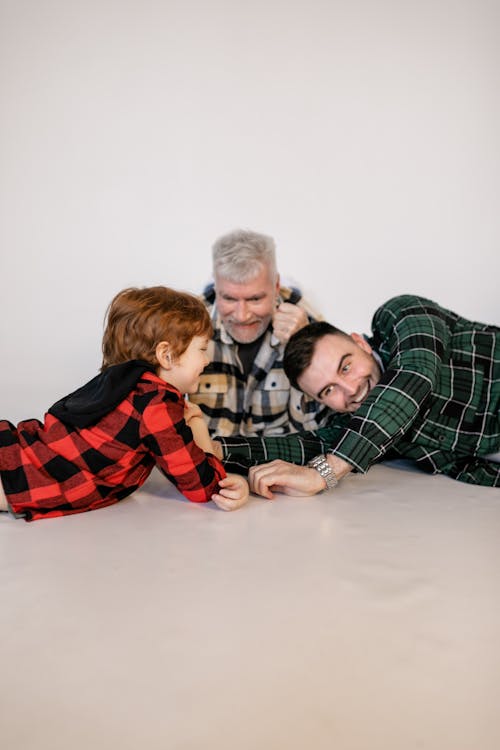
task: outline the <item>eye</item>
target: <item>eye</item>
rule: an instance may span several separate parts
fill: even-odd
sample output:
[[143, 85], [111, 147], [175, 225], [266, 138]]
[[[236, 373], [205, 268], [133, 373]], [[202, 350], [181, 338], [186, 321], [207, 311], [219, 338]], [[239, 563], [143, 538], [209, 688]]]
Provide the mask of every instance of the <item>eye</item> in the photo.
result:
[[333, 384], [328, 386], [326, 386], [321, 395], [321, 398], [323, 398], [329, 395], [333, 392], [335, 386]]
[[341, 371], [343, 374], [347, 374], [350, 371], [351, 367], [351, 363], [349, 362], [350, 363], [345, 363], [342, 368]]

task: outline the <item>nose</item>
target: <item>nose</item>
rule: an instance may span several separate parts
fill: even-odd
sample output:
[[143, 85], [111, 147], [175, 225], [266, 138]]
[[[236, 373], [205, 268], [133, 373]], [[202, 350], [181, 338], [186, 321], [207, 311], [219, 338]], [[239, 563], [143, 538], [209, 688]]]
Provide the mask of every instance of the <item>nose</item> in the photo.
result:
[[345, 381], [343, 381], [337, 384], [331, 395], [328, 396], [325, 400], [326, 405], [334, 411], [341, 413], [348, 411], [349, 401], [356, 392], [356, 385]]
[[233, 317], [236, 321], [243, 322], [248, 319], [250, 314], [249, 309], [247, 303], [243, 300], [239, 300], [236, 304], [233, 314]]
[[347, 397], [352, 397], [357, 391], [358, 385], [355, 383], [344, 380], [341, 385], [341, 387], [343, 391]]

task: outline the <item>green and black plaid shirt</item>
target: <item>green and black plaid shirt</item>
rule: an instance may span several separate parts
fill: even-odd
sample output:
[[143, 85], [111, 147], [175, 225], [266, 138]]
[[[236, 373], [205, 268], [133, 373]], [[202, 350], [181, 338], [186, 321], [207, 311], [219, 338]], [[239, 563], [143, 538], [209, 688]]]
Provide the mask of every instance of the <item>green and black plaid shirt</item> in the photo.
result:
[[445, 474], [461, 481], [490, 486], [500, 486], [500, 464], [485, 458], [500, 450], [500, 328], [464, 319], [429, 300], [417, 296], [403, 295], [392, 299], [378, 309], [373, 317], [371, 345], [381, 358], [384, 370], [380, 381], [354, 414], [333, 414], [326, 427], [318, 430], [273, 438], [221, 438], [225, 456], [231, 461], [254, 464], [280, 459], [301, 465], [320, 452], [330, 452], [349, 462], [357, 471], [366, 472], [372, 464], [385, 458], [405, 457], [413, 460], [426, 471]]

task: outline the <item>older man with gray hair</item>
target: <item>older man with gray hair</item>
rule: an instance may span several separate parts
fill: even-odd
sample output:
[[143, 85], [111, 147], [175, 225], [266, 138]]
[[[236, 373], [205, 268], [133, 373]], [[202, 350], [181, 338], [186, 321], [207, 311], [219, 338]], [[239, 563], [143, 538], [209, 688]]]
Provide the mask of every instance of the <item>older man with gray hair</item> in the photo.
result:
[[253, 231], [236, 230], [219, 238], [213, 245], [213, 282], [205, 289], [203, 297], [213, 323], [214, 333], [207, 355], [211, 362], [202, 375], [198, 392], [190, 396], [190, 400], [198, 404], [206, 417], [212, 436], [228, 436], [235, 435], [256, 436], [278, 435], [319, 427], [326, 416], [327, 410], [292, 387], [283, 369], [284, 348], [291, 335], [317, 318], [303, 300], [299, 289], [281, 286], [276, 264], [275, 242], [271, 237]]

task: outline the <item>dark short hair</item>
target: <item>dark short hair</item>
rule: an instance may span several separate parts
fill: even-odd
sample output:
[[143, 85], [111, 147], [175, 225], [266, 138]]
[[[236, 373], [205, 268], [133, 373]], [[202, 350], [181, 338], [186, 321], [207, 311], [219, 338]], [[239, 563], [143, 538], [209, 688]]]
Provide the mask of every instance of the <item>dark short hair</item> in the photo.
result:
[[300, 390], [297, 380], [309, 366], [310, 366], [317, 341], [327, 335], [338, 334], [345, 336], [349, 336], [345, 332], [324, 321], [318, 321], [309, 324], [298, 331], [290, 338], [286, 346], [284, 354], [284, 370], [292, 385]]

